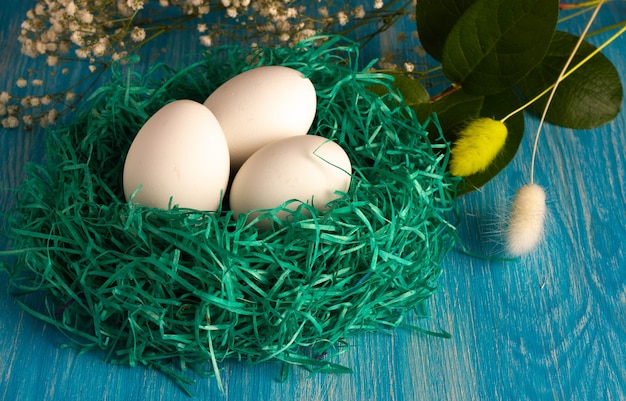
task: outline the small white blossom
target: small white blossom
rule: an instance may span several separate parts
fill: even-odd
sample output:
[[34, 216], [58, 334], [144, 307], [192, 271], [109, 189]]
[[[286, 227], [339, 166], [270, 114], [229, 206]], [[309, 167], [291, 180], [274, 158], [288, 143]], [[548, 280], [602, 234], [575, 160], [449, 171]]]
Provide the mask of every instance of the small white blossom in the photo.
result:
[[70, 16], [74, 16], [76, 12], [76, 4], [72, 1], [66, 5], [65, 10], [66, 14]]
[[22, 78], [20, 78], [16, 81], [16, 85], [20, 88], [23, 88], [27, 86], [27, 82], [26, 79]]
[[228, 17], [233, 18], [237, 17], [238, 13], [236, 8], [234, 7], [228, 7], [226, 10], [226, 15], [227, 13]]
[[0, 93], [0, 104], [5, 104], [9, 102], [11, 98], [10, 94], [8, 92], [4, 91]]
[[144, 40], [146, 36], [146, 33], [144, 29], [140, 27], [136, 26], [131, 32], [131, 40], [134, 42], [140, 42]]
[[76, 96], [77, 95], [73, 92], [69, 91], [66, 94], [65, 99], [66, 101], [71, 102], [75, 100]]
[[345, 26], [348, 22], [348, 15], [343, 11], [341, 11], [337, 13], [337, 19], [340, 26]]
[[27, 125], [32, 125], [34, 120], [32, 115], [25, 115], [22, 117], [22, 121]]
[[408, 72], [413, 72], [415, 68], [415, 64], [414, 64], [410, 62], [405, 62], [404, 65], [404, 69]]
[[126, 4], [131, 10], [136, 11], [140, 10], [144, 8], [144, 0], [127, 0], [126, 3]]
[[84, 44], [84, 40], [80, 31], [76, 30], [72, 32], [70, 39], [72, 42], [73, 43], [78, 46], [83, 46]]
[[42, 86], [43, 84], [43, 80], [39, 79], [33, 79], [31, 82], [32, 85], [35, 86]]
[[93, 45], [92, 51], [93, 55], [97, 57], [101, 57], [102, 56], [106, 53], [108, 45], [108, 39], [105, 37], [99, 39], [97, 43]]
[[82, 59], [85, 59], [89, 57], [90, 53], [88, 49], [84, 48], [78, 48], [80, 49], [76, 49], [75, 52], [76, 56]]
[[298, 16], [298, 12], [296, 8], [291, 7], [287, 9], [286, 16], [288, 18], [295, 18]]
[[97, 69], [98, 68], [94, 65], [92, 64], [88, 67], [90, 71], [90, 72], [94, 73]]
[[373, 7], [376, 9], [381, 9], [384, 5], [383, 0], [375, 0], [374, 3]]
[[358, 19], [361, 19], [365, 17], [365, 10], [363, 6], [364, 5], [358, 5], [358, 6], [354, 8], [353, 13], [354, 17]]
[[19, 120], [14, 116], [10, 116], [5, 118], [2, 120], [2, 126], [5, 128], [16, 128], [19, 124]]
[[40, 16], [44, 14], [44, 4], [40, 3], [38, 3], [35, 7], [35, 15]]
[[203, 33], [207, 31], [208, 29], [207, 25], [204, 23], [202, 23], [197, 25], [197, 31], [201, 33]]
[[202, 35], [204, 36], [200, 36], [200, 44], [206, 47], [211, 47], [212, 45], [212, 40], [211, 36], [207, 35]]
[[93, 22], [94, 18], [93, 14], [86, 10], [79, 10], [78, 15], [78, 19], [84, 24], [90, 24]]
[[54, 109], [51, 109], [47, 114], [47, 119], [50, 123], [54, 123], [57, 120], [58, 116], [58, 111]]

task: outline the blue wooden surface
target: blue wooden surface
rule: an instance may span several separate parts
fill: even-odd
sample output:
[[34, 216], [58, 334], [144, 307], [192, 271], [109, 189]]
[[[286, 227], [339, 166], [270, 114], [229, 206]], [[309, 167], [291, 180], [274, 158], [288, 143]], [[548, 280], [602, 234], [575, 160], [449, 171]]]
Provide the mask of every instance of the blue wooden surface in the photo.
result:
[[[426, 327], [451, 332], [452, 338], [447, 340], [400, 330], [392, 335], [362, 335], [350, 341], [351, 349], [338, 358], [338, 362], [355, 368], [352, 375], [318, 375], [310, 378], [306, 371], [295, 369], [285, 383], [279, 383], [280, 364], [266, 364], [252, 367], [235, 361], [223, 364], [224, 395], [212, 379], [201, 379], [192, 388], [199, 399], [226, 400], [626, 400], [626, 259], [623, 245], [626, 240], [626, 113], [622, 112], [614, 122], [592, 131], [575, 131], [547, 125], [541, 140], [535, 180], [547, 189], [550, 212], [547, 241], [533, 254], [514, 264], [480, 259], [453, 252], [446, 257], [440, 291], [429, 301], [432, 317], [429, 321], [413, 321]], [[67, 341], [61, 333], [23, 312], [6, 290], [7, 274], [0, 272], [0, 400], [183, 400], [188, 398], [172, 381], [152, 370], [105, 364], [98, 353], [81, 354], [61, 346]], [[459, 230], [465, 244], [475, 252], [494, 253], [499, 249], [494, 231], [497, 215], [505, 210], [517, 188], [527, 182], [531, 140], [528, 135], [512, 165], [480, 191], [461, 198], [464, 216]], [[11, 188], [22, 182], [25, 162], [41, 160], [44, 133], [0, 130], [0, 211], [7, 212], [13, 203]], [[12, 87], [16, 78], [23, 75], [32, 62], [21, 55], [16, 37], [23, 14], [34, 2], [14, 0], [0, 2], [0, 91]], [[195, 42], [174, 37], [167, 44], [169, 61], [176, 66], [183, 56], [196, 50]], [[626, 39], [622, 37], [605, 51], [626, 82]], [[607, 4], [596, 26], [626, 19], [625, 2]], [[379, 55], [394, 39], [397, 31], [372, 43], [369, 56]], [[528, 118], [528, 132], [533, 132], [537, 121]], [[76, 79], [76, 71], [61, 79]], [[597, 44], [605, 35], [592, 39]]]

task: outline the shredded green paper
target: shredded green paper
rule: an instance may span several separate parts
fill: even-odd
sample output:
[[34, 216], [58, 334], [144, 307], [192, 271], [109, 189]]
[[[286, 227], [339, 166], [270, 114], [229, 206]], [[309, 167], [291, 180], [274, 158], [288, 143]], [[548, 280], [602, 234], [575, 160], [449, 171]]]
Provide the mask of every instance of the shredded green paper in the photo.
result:
[[[20, 302], [29, 312], [66, 332], [81, 350], [104, 349], [108, 362], [151, 366], [167, 373], [183, 386], [190, 381], [182, 372], [186, 370], [213, 372], [219, 378], [219, 363], [230, 357], [253, 362], [276, 361], [324, 372], [350, 371], [327, 357], [358, 333], [390, 330], [402, 326], [406, 315], [420, 311], [436, 289], [443, 257], [457, 241], [455, 195], [459, 181], [446, 173], [449, 151], [447, 143], [431, 144], [428, 133], [392, 86], [391, 76], [357, 69], [358, 46], [338, 37], [305, 41], [295, 48], [259, 49], [221, 48], [203, 56], [202, 60], [179, 71], [159, 64], [143, 75], [118, 66], [111, 81], [97, 90], [71, 124], [49, 132], [45, 165], [30, 165], [28, 178], [18, 191], [17, 205], [9, 217], [15, 260], [8, 266], [11, 290], [20, 294], [44, 291], [44, 309]], [[185, 98], [201, 102], [223, 82], [242, 71], [261, 65], [282, 65], [295, 68], [311, 79], [318, 93], [317, 116], [310, 133], [336, 140], [347, 152], [354, 166], [351, 187], [323, 214], [302, 204], [289, 222], [276, 221], [276, 229], [263, 232], [241, 219], [235, 222], [230, 211], [206, 213], [188, 209], [158, 210], [126, 203], [122, 188], [122, 172], [126, 150], [143, 123], [168, 101]], [[369, 89], [375, 86], [387, 89], [382, 97]]]

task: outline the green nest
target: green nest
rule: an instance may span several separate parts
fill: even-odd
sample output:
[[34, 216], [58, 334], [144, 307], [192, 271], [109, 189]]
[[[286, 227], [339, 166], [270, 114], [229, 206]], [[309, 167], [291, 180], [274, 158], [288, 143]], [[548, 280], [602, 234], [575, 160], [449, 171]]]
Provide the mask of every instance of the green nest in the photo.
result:
[[[432, 144], [427, 132], [394, 88], [391, 76], [357, 69], [358, 46], [334, 37], [304, 42], [292, 49], [244, 49], [226, 46], [203, 56], [202, 60], [179, 71], [160, 64], [143, 75], [116, 66], [111, 82], [98, 89], [72, 123], [49, 133], [46, 164], [29, 166], [28, 178], [18, 191], [17, 205], [9, 217], [14, 260], [8, 267], [11, 289], [21, 294], [42, 291], [46, 294], [44, 308], [21, 303], [31, 313], [68, 333], [81, 349], [104, 349], [110, 362], [148, 365], [166, 372], [183, 384], [182, 367], [219, 373], [219, 362], [231, 357], [256, 363], [273, 360], [318, 371], [347, 371], [321, 354], [331, 353], [355, 334], [399, 328], [409, 313], [423, 311], [424, 303], [436, 290], [443, 256], [457, 243], [455, 198], [458, 181], [446, 171], [449, 150], [446, 143]], [[122, 173], [125, 155], [140, 126], [156, 111], [171, 100], [186, 98], [201, 102], [223, 82], [242, 71], [261, 65], [284, 65], [301, 71], [314, 83], [318, 97], [317, 116], [310, 133], [334, 139], [347, 151], [354, 169], [350, 190], [334, 202], [327, 212], [295, 210], [289, 223], [276, 222], [276, 229], [265, 233], [232, 218], [232, 212], [208, 213], [188, 209], [158, 210], [126, 203], [122, 190]]]

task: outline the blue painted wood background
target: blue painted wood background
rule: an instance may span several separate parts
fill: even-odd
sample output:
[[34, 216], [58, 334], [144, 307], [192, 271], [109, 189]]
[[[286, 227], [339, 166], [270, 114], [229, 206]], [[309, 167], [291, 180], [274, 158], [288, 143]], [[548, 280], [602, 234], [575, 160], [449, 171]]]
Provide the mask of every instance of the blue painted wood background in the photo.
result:
[[[273, 363], [253, 367], [234, 361], [223, 364], [224, 394], [212, 379], [200, 379], [191, 389], [204, 400], [626, 400], [626, 260], [624, 246], [626, 239], [626, 112], [610, 124], [587, 132], [546, 126], [540, 144], [535, 180], [547, 189], [550, 212], [547, 239], [534, 254], [515, 263], [482, 260], [455, 251], [446, 257], [440, 291], [429, 301], [432, 319], [413, 322], [434, 330], [446, 330], [453, 335], [449, 340], [400, 330], [391, 335], [362, 335], [350, 340], [351, 349], [340, 356], [338, 362], [355, 368], [352, 375], [309, 375], [296, 368], [285, 383], [278, 382], [281, 366]], [[6, 290], [7, 276], [0, 272], [0, 400], [185, 400], [189, 398], [171, 381], [154, 370], [107, 365], [98, 353], [79, 354], [62, 346], [67, 341], [61, 333], [23, 312]], [[512, 164], [482, 190], [461, 198], [464, 215], [459, 231], [466, 246], [479, 254], [497, 252], [492, 224], [509, 203], [517, 188], [527, 182], [531, 143], [529, 134]], [[25, 163], [42, 159], [44, 131], [10, 131], [0, 128], [0, 211], [9, 211], [14, 201], [10, 189], [22, 182]], [[23, 75], [34, 62], [21, 55], [16, 38], [24, 13], [35, 1], [3, 0], [0, 4], [0, 91], [13, 87], [16, 78]], [[166, 57], [173, 66], [183, 61], [183, 56], [197, 50], [195, 41], [172, 36], [159, 46], [167, 47]], [[621, 38], [604, 51], [617, 67], [626, 82], [626, 38]], [[605, 6], [596, 27], [626, 19], [626, 3], [618, 0]], [[364, 59], [380, 56], [391, 45], [399, 31], [413, 28], [402, 24], [369, 46]], [[584, 21], [567, 26], [574, 32], [581, 31]], [[534, 132], [537, 121], [528, 117], [528, 132]], [[58, 79], [77, 80], [78, 71]], [[591, 41], [597, 44], [608, 35], [600, 35]]]

